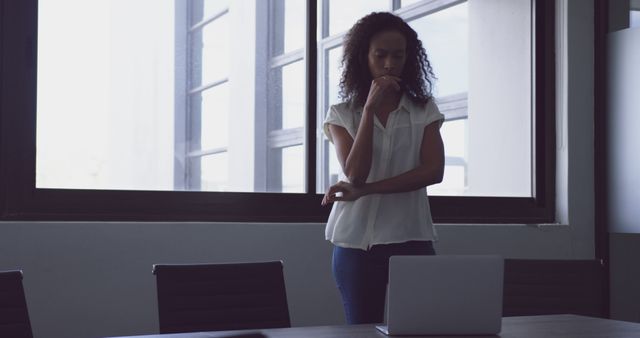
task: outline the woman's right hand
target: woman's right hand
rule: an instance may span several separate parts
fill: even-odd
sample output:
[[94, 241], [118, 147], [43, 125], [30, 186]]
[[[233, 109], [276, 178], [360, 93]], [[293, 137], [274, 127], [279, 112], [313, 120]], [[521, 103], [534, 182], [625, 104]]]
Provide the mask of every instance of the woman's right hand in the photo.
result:
[[321, 203], [322, 207], [336, 201], [354, 201], [367, 194], [366, 193], [365, 187], [361, 186], [360, 187], [348, 182], [340, 181], [330, 187], [325, 194]]
[[371, 84], [367, 99], [364, 106], [366, 110], [373, 108], [378, 107], [382, 101], [384, 96], [390, 93], [397, 92], [401, 91], [401, 78], [391, 75], [386, 75], [373, 79]]

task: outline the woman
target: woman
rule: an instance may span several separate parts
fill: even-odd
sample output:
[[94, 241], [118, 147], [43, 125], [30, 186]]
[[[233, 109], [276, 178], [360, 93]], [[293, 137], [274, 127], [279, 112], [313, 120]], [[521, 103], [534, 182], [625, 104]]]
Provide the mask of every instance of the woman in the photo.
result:
[[371, 13], [358, 21], [347, 34], [344, 44], [343, 71], [340, 86], [340, 94], [344, 102], [331, 107], [324, 122], [324, 131], [334, 146], [342, 168], [341, 181], [329, 188], [322, 201], [323, 205], [335, 202], [327, 223], [326, 236], [334, 245], [333, 258], [333, 274], [342, 297], [348, 324], [383, 322], [389, 257], [393, 255], [435, 255], [432, 243], [436, 238], [425, 187], [442, 181], [444, 167], [444, 148], [439, 130], [443, 119], [431, 96], [433, 73], [422, 44], [414, 30], [400, 18], [390, 13]]

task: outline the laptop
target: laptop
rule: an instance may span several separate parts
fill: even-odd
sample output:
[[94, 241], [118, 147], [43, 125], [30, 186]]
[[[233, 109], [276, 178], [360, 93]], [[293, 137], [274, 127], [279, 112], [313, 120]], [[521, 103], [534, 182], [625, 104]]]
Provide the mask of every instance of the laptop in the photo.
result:
[[386, 325], [376, 327], [387, 335], [494, 335], [500, 332], [502, 321], [503, 280], [504, 264], [503, 257], [490, 255], [461, 255], [455, 256], [438, 255], [434, 256], [391, 256], [389, 263], [389, 276], [386, 313]]

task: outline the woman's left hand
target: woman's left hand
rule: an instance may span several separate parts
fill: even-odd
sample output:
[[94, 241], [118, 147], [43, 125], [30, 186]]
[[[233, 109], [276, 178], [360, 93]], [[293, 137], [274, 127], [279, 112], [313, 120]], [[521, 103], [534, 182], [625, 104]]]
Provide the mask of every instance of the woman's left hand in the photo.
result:
[[[340, 181], [329, 188], [325, 194], [321, 203], [323, 206], [336, 201], [354, 201], [361, 197], [365, 195], [365, 191], [363, 186], [357, 187], [349, 182]], [[341, 197], [336, 195], [341, 192]]]

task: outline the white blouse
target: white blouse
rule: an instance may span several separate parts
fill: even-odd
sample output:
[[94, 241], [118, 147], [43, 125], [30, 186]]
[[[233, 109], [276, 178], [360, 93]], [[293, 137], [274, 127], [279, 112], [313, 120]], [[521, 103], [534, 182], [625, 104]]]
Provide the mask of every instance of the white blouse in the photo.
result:
[[[436, 240], [437, 236], [431, 217], [426, 188], [413, 191], [389, 194], [373, 194], [362, 197], [355, 201], [339, 201], [334, 203], [325, 230], [326, 239], [338, 246], [368, 250], [372, 245], [398, 243], [414, 240]], [[437, 121], [441, 124], [444, 118], [432, 99], [426, 105], [415, 103], [405, 94], [401, 99], [398, 108], [389, 114], [386, 127], [382, 125], [378, 119], [374, 118], [372, 165], [366, 182], [373, 182], [399, 175], [415, 168], [420, 164], [420, 150], [425, 126]], [[331, 106], [324, 121], [323, 129], [329, 141], [333, 142], [328, 126], [332, 124], [345, 128], [354, 140], [362, 114], [362, 107], [352, 111], [346, 102]], [[342, 171], [339, 175], [340, 180], [348, 182], [346, 175]]]

